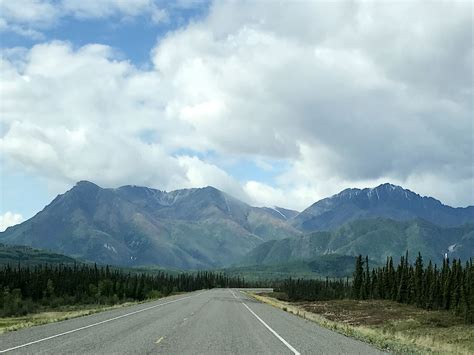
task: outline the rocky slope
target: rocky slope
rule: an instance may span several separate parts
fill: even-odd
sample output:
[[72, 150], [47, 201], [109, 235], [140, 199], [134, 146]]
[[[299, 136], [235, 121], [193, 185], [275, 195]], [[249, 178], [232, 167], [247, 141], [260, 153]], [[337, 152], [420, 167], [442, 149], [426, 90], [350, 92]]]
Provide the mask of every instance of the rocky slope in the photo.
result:
[[64, 194], [57, 197], [37, 215], [21, 224], [10, 228], [0, 234], [0, 241], [4, 243], [31, 246], [103, 263], [127, 266], [150, 265], [186, 269], [217, 267], [235, 262], [252, 248], [267, 240], [294, 236], [300, 233], [289, 225], [282, 216], [271, 213], [265, 209], [252, 207], [212, 187], [165, 192], [144, 187], [126, 186], [115, 189], [104, 189], [92, 183], [83, 181]]

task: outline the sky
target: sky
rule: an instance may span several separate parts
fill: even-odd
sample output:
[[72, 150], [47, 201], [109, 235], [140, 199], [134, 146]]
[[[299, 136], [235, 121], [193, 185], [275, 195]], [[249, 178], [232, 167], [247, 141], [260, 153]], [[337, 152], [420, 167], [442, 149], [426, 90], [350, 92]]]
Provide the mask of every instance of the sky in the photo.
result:
[[469, 1], [220, 1], [178, 0], [173, 2], [154, 0], [0, 0], [0, 231], [33, 216], [59, 194], [85, 179], [102, 186], [142, 185], [167, 190], [212, 185], [254, 206], [280, 206], [298, 210], [349, 187], [372, 187], [387, 181], [439, 199], [444, 203], [458, 207], [474, 204], [473, 31], [473, 4]]

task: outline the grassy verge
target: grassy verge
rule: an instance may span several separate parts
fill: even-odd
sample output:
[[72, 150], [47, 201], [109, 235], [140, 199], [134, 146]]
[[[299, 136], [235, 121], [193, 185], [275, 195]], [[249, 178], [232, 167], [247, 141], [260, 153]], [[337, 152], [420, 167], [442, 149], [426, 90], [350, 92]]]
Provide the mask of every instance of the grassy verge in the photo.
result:
[[112, 306], [105, 306], [91, 305], [62, 307], [58, 309], [45, 311], [16, 317], [0, 317], [0, 334], [7, 332], [44, 324], [61, 321], [73, 318], [90, 315], [96, 313], [128, 306], [139, 303], [137, 302], [129, 302]]
[[339, 300], [319, 302], [288, 302], [277, 298], [279, 294], [251, 294], [256, 299], [315, 322], [320, 325], [348, 336], [371, 343], [380, 348], [396, 352], [413, 353], [474, 354], [474, 326], [463, 324], [462, 320], [449, 312], [439, 311], [425, 311], [409, 305], [403, 305], [395, 302], [374, 300], [367, 301]]
[[[11, 331], [15, 331], [21, 329], [65, 320], [73, 318], [85, 316], [105, 311], [116, 309], [160, 299], [161, 298], [155, 298], [140, 302], [127, 302], [110, 306], [104, 305], [96, 305], [64, 306], [57, 309], [43, 311], [22, 316], [14, 317], [0, 317], [0, 334]], [[184, 292], [174, 293], [172, 295], [184, 294]]]

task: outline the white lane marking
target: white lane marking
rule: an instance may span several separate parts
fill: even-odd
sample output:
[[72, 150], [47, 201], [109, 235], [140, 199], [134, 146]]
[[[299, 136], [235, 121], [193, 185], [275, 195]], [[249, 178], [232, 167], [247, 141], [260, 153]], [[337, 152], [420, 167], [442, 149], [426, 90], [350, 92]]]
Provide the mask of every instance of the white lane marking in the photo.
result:
[[242, 304], [246, 307], [248, 311], [256, 317], [262, 324], [290, 350], [295, 355], [300, 355], [300, 353], [290, 344], [274, 330], [264, 321], [249, 307], [240, 299], [236, 297], [235, 293], [231, 289], [230, 291], [235, 299], [240, 300]]
[[181, 301], [187, 299], [198, 296], [206, 291], [190, 296], [189, 296], [152, 306], [132, 312], [119, 316], [102, 321], [78, 328], [54, 335], [27, 343], [10, 348], [4, 350], [0, 350], [0, 353], [4, 353], [15, 350], [32, 345], [38, 343], [62, 336], [76, 332], [109, 322], [126, 317], [139, 313], [155, 308], [169, 304]]

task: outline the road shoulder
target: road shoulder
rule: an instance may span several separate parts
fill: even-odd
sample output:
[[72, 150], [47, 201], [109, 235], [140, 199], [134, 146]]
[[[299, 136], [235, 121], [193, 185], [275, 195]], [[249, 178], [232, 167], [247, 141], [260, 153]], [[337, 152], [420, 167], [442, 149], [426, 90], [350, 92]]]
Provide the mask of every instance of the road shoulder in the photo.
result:
[[383, 351], [398, 352], [424, 352], [428, 349], [421, 348], [411, 343], [404, 343], [401, 339], [397, 339], [396, 335], [390, 334], [383, 334], [367, 327], [353, 326], [346, 324], [329, 320], [317, 314], [307, 311], [295, 304], [279, 300], [275, 298], [250, 292], [244, 292], [249, 296], [259, 301], [300, 317], [307, 320], [312, 321], [320, 326], [344, 335], [370, 344]]

